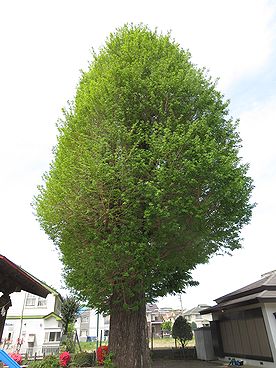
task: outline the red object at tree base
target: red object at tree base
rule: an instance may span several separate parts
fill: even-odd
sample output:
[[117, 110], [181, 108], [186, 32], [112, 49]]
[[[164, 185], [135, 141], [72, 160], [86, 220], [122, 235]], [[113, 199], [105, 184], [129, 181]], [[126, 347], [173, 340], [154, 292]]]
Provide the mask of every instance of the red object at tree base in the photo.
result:
[[70, 353], [66, 351], [62, 353], [61, 353], [59, 358], [59, 362], [61, 367], [67, 367], [71, 359]]
[[105, 357], [107, 356], [108, 352], [108, 346], [100, 346], [99, 348], [98, 346], [97, 353], [97, 362], [99, 365], [103, 365], [104, 363]]

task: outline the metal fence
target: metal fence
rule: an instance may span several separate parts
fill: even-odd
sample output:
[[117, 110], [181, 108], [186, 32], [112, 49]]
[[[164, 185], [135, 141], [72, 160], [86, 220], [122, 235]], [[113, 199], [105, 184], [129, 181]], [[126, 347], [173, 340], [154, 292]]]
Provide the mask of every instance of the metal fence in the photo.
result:
[[[28, 348], [19, 347], [16, 350], [19, 353], [26, 359], [30, 360], [34, 360], [42, 358], [48, 355], [54, 355], [59, 353], [59, 346], [54, 346], [50, 347], [46, 346], [37, 346], [35, 347], [26, 347]], [[15, 350], [15, 349], [6, 346], [3, 350], [4, 350], [8, 353], [16, 351]]]
[[33, 347], [19, 350], [21, 354], [31, 358], [35, 356], [40, 356], [53, 355], [59, 353], [59, 346], [51, 347], [44, 346], [40, 346], [36, 347]]

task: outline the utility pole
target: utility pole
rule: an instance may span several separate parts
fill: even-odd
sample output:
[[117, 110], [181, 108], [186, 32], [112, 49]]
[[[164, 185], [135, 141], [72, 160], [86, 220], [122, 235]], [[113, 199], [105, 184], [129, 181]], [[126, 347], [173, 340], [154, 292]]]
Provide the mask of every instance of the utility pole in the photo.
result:
[[97, 312], [97, 331], [96, 336], [97, 334], [96, 341], [96, 353], [97, 355], [97, 350], [99, 346], [99, 312]]
[[181, 315], [183, 316], [184, 313], [183, 308], [182, 299], [182, 295], [180, 292], [179, 297], [181, 309]]

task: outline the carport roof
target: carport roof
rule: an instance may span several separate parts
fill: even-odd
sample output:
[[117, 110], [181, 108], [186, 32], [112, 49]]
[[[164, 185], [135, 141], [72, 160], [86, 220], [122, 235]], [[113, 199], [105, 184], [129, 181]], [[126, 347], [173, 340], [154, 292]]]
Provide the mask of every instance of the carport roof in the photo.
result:
[[13, 292], [18, 291], [24, 290], [33, 294], [46, 298], [49, 293], [51, 292], [49, 288], [40, 281], [4, 256], [0, 254], [0, 291], [3, 293], [7, 293], [9, 294]]

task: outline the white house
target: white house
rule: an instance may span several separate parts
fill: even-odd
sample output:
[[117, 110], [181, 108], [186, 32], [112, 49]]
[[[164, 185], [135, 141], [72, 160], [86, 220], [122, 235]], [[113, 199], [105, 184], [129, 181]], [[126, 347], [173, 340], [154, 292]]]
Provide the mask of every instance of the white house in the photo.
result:
[[94, 341], [98, 340], [105, 341], [108, 339], [109, 331], [109, 326], [110, 316], [103, 316], [103, 314], [97, 314], [96, 310], [92, 309], [86, 309], [80, 314], [75, 325], [76, 330], [79, 337], [80, 341]]
[[149, 338], [154, 337], [161, 337], [162, 335], [162, 327], [161, 327], [164, 320], [163, 319], [161, 315], [158, 307], [155, 303], [151, 304], [148, 303], [146, 306], [146, 318], [147, 322], [148, 336]]
[[11, 295], [12, 306], [8, 310], [2, 338], [2, 348], [8, 351], [14, 351], [19, 348], [22, 354], [27, 353], [31, 355], [36, 354], [40, 355], [44, 354], [49, 354], [58, 350], [60, 342], [62, 330], [62, 326], [60, 314], [62, 299], [59, 293], [45, 285], [50, 292], [46, 299], [23, 291]]
[[206, 327], [210, 326], [210, 321], [212, 321], [212, 314], [210, 313], [206, 314], [205, 313], [203, 317], [200, 313], [203, 309], [204, 310], [211, 307], [205, 304], [200, 304], [195, 307], [187, 311], [185, 311], [183, 315], [188, 322], [195, 325], [193, 326], [196, 328]]

